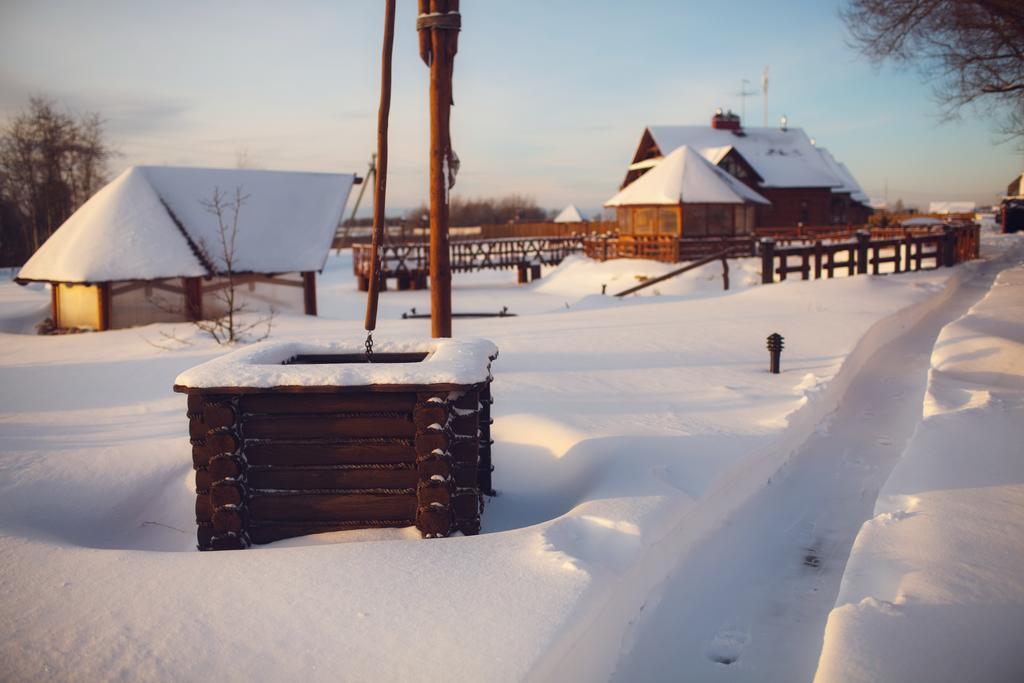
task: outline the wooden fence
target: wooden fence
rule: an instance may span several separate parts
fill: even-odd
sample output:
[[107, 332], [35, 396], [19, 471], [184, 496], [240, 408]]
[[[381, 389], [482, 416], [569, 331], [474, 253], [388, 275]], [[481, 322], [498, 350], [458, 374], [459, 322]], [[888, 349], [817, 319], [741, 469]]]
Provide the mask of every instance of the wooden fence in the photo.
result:
[[[520, 283], [539, 278], [542, 265], [558, 265], [566, 256], [582, 251], [581, 237], [538, 237], [483, 240], [459, 240], [450, 242], [450, 262], [453, 273], [489, 269], [517, 269]], [[429, 246], [422, 243], [385, 244], [381, 248], [381, 271], [385, 284], [388, 278], [395, 278], [399, 289], [426, 289], [429, 270]], [[357, 278], [360, 290], [368, 290], [372, 250], [369, 245], [354, 244], [353, 248], [353, 271]]]
[[979, 226], [972, 224], [945, 225], [941, 231], [904, 231], [898, 228], [898, 235], [891, 236], [881, 231], [857, 231], [852, 241], [840, 241], [828, 243], [820, 239], [801, 246], [779, 246], [773, 237], [761, 238], [759, 251], [762, 262], [762, 284], [786, 280], [790, 274], [799, 274], [803, 280], [835, 277], [836, 272], [847, 275], [888, 272], [897, 273], [952, 266], [978, 257], [980, 245]]
[[674, 235], [618, 235], [613, 233], [609, 234], [585, 236], [582, 240], [584, 253], [589, 257], [600, 261], [618, 258], [632, 258], [649, 259], [669, 263], [673, 263], [701, 259], [726, 249], [730, 251], [731, 257], [754, 256], [756, 243], [754, 236], [710, 238], [680, 238]]

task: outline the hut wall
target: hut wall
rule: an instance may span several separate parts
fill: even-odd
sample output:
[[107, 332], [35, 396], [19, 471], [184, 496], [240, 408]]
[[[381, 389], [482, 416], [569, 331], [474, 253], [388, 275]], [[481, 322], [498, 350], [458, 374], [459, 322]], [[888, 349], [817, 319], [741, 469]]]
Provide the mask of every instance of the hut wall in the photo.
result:
[[81, 328], [100, 329], [99, 292], [99, 287], [95, 285], [71, 284], [59, 283], [57, 294], [58, 315], [60, 325], [65, 328]]
[[144, 325], [157, 322], [181, 322], [187, 319], [182, 279], [175, 278], [153, 281], [125, 283], [115, 283], [111, 289], [111, 327], [116, 329]]
[[[305, 307], [303, 281], [300, 272], [271, 277], [260, 275], [240, 275], [235, 278], [235, 287], [236, 305], [244, 305], [249, 311], [267, 311], [272, 308], [278, 312], [304, 313]], [[223, 293], [227, 283], [226, 278], [214, 278], [202, 281], [202, 308], [204, 317], [215, 317], [227, 311]]]

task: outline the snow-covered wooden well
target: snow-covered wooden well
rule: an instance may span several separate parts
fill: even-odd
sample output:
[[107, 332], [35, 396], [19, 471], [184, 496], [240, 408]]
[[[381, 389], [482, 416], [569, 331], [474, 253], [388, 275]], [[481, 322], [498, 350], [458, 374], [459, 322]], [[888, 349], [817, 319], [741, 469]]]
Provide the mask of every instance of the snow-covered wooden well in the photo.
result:
[[466, 534], [478, 534], [484, 494], [491, 494], [490, 364], [497, 356], [497, 348], [487, 340], [432, 339], [423, 341], [378, 343], [369, 364], [361, 343], [268, 342], [236, 351], [180, 374], [173, 390], [188, 394], [189, 429], [195, 473], [199, 549], [232, 549], [306, 534], [356, 528], [416, 526], [424, 537], [446, 536], [458, 530]]

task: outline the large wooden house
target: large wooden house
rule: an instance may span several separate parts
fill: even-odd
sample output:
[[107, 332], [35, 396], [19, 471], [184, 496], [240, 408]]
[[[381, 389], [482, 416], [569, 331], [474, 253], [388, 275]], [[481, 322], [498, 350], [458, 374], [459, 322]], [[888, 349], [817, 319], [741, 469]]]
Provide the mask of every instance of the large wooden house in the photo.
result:
[[[174, 322], [217, 317], [225, 312], [226, 262], [219, 226], [231, 227], [236, 188], [243, 196], [231, 258], [237, 297], [249, 308], [316, 314], [315, 273], [324, 267], [332, 240], [356, 176], [339, 174], [175, 167], [131, 167], [81, 206], [19, 270], [17, 283], [45, 282], [51, 285], [52, 315], [55, 327], [104, 330], [162, 322]], [[209, 210], [214, 191], [224, 193], [228, 206], [221, 221]]]
[[755, 226], [760, 227], [808, 226], [864, 223], [869, 213], [868, 199], [848, 169], [824, 149], [816, 146], [803, 130], [782, 125], [778, 128], [743, 128], [739, 116], [730, 112], [722, 113], [719, 109], [713, 117], [710, 126], [650, 126], [645, 129], [621, 187], [624, 189], [655, 167], [674, 150], [685, 145], [696, 151], [708, 161], [739, 180], [769, 202], [756, 209]]
[[628, 185], [603, 205], [616, 209], [620, 233], [626, 235], [654, 235], [688, 237], [722, 237], [749, 234], [754, 229], [756, 208], [768, 205], [768, 200], [688, 146], [684, 145], [677, 148], [647, 173]]

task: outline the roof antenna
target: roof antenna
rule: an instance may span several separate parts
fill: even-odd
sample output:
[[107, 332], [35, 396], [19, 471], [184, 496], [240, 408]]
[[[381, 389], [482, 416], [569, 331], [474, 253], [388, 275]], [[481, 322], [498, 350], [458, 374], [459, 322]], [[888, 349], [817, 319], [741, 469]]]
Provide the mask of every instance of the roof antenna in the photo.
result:
[[769, 73], [769, 67], [765, 66], [763, 71], [762, 78], [763, 106], [763, 125], [766, 129], [768, 126], [768, 95]]
[[741, 81], [741, 87], [738, 93], [737, 93], [741, 99], [741, 121], [746, 122], [746, 112], [745, 108], [746, 98], [757, 94], [757, 90], [748, 90], [747, 88], [751, 80], [743, 78]]

